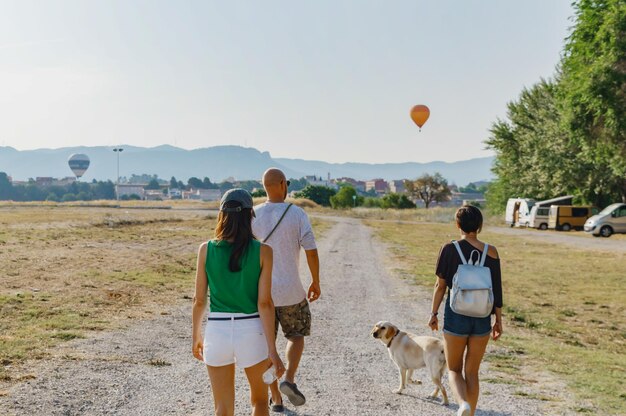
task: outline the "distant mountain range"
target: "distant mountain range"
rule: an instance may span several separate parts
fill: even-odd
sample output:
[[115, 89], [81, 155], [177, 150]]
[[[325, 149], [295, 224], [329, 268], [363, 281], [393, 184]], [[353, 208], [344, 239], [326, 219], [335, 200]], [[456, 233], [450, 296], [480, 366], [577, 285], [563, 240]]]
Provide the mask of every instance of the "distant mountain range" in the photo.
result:
[[[256, 149], [236, 146], [220, 146], [190, 150], [164, 145], [152, 148], [121, 146], [124, 150], [120, 155], [120, 176], [129, 176], [133, 174], [157, 174], [160, 178], [168, 179], [173, 176], [184, 181], [193, 176], [201, 178], [208, 177], [215, 183], [230, 177], [240, 180], [260, 178], [264, 170], [272, 166], [281, 168], [288, 177], [297, 178], [309, 175], [326, 177], [330, 172], [331, 178], [350, 177], [359, 180], [382, 178], [387, 180], [413, 178], [425, 173], [439, 172], [451, 183], [462, 185], [472, 182], [491, 179], [493, 175], [490, 170], [493, 162], [492, 156], [448, 163], [443, 162], [418, 163], [414, 162], [369, 164], [363, 163], [333, 163], [296, 159], [272, 158], [269, 152], [261, 152]], [[73, 176], [66, 161], [73, 153], [83, 153], [89, 156], [91, 163], [82, 180], [89, 181], [93, 179], [104, 180], [116, 178], [117, 156], [110, 147], [99, 146], [95, 147], [73, 147], [54, 149], [41, 149], [20, 151], [10, 147], [0, 147], [0, 170], [17, 180], [39, 177], [58, 177]]]

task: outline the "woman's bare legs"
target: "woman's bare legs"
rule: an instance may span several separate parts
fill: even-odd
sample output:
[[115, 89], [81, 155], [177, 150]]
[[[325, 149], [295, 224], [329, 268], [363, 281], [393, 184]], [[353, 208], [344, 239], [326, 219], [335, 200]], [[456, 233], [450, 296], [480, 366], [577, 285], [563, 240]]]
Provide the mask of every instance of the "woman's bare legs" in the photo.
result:
[[481, 337], [466, 337], [456, 336], [444, 333], [445, 342], [444, 347], [449, 373], [450, 384], [458, 404], [460, 405], [464, 401], [468, 402], [471, 407], [471, 415], [473, 416], [476, 410], [479, 394], [479, 382], [478, 373], [489, 339], [489, 335]]
[[252, 406], [252, 416], [269, 416], [268, 385], [263, 382], [262, 377], [263, 373], [269, 368], [271, 364], [269, 360], [264, 360], [253, 366], [246, 368], [245, 371], [250, 387], [250, 398]]
[[456, 400], [459, 405], [464, 401], [468, 401], [467, 396], [467, 389], [465, 380], [463, 376], [463, 363], [465, 350], [468, 342], [469, 337], [457, 336], [444, 333], [444, 347], [445, 355], [449, 372], [449, 382]]
[[235, 375], [235, 365], [233, 364], [217, 367], [207, 366], [209, 376], [215, 405], [215, 416], [234, 416], [235, 400], [235, 385], [234, 381]]
[[467, 400], [470, 404], [472, 409], [471, 414], [473, 416], [477, 408], [477, 404], [479, 395], [479, 368], [487, 346], [490, 336], [488, 335], [481, 337], [469, 337], [465, 361], [464, 373], [466, 386]]

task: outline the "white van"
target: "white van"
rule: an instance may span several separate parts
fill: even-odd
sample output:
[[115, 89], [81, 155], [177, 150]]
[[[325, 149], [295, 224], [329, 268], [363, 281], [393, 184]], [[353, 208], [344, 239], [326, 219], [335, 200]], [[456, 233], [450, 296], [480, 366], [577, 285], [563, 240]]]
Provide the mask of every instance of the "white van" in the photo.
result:
[[532, 228], [536, 228], [542, 230], [546, 230], [548, 227], [550, 208], [549, 206], [540, 206], [536, 205], [531, 208], [529, 222], [528, 220], [527, 226]]
[[505, 222], [512, 227], [517, 226], [524, 224], [525, 225], [529, 221], [530, 215], [530, 211], [536, 200], [524, 198], [510, 198], [507, 202], [506, 210], [505, 215]]
[[626, 204], [622, 203], [616, 203], [607, 207], [597, 214], [589, 218], [584, 225], [584, 230], [597, 237], [599, 236], [608, 237], [615, 233], [626, 233]]

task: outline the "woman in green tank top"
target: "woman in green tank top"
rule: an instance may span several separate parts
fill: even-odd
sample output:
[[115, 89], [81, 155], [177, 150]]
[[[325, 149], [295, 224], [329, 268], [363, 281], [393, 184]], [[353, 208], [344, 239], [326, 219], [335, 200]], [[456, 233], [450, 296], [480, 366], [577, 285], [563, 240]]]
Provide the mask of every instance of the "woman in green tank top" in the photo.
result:
[[[192, 348], [194, 357], [206, 363], [212, 389], [216, 415], [234, 415], [235, 395], [235, 362], [244, 368], [249, 383], [253, 415], [269, 415], [268, 400], [268, 385], [263, 382], [263, 373], [273, 364], [277, 378], [281, 377], [285, 370], [275, 346], [275, 313], [271, 293], [272, 251], [270, 247], [255, 240], [252, 232], [251, 221], [254, 214], [252, 198], [248, 192], [242, 189], [232, 189], [224, 194], [221, 200], [214, 240], [204, 243], [200, 246], [197, 263], [196, 286], [193, 304], [192, 333], [193, 337]], [[210, 297], [210, 311], [203, 337], [202, 324], [207, 304], [207, 297]]]

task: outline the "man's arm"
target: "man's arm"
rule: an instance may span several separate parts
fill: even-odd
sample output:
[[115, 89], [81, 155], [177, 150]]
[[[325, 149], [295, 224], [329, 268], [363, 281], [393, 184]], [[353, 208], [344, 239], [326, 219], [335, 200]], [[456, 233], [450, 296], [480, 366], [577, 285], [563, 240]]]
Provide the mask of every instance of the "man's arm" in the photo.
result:
[[307, 297], [310, 303], [311, 302], [315, 301], [320, 297], [321, 293], [320, 285], [319, 270], [319, 258], [317, 249], [312, 249], [310, 250], [305, 250], [307, 262], [311, 275], [312, 281], [309, 287]]

